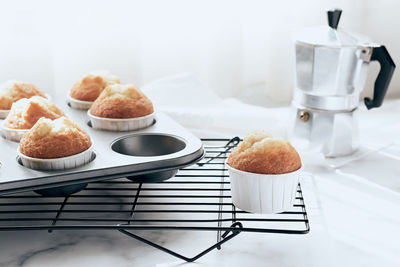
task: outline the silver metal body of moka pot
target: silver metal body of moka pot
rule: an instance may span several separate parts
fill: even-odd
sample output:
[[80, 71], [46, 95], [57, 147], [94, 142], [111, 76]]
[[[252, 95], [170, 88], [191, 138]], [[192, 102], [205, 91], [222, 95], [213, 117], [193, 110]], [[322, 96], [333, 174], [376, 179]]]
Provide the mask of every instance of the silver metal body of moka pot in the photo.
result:
[[376, 80], [373, 99], [365, 98], [364, 102], [368, 109], [379, 107], [382, 103], [394, 71], [395, 65], [385, 47], [371, 42], [367, 38], [345, 32], [337, 28], [342, 10], [328, 11], [328, 25], [303, 29], [297, 33], [295, 43], [295, 85], [292, 105], [296, 109], [293, 127], [290, 138], [294, 144], [302, 149], [320, 150], [326, 157], [333, 157], [349, 155], [357, 149], [359, 144], [357, 110], [360, 99], [360, 94], [364, 88], [367, 75], [369, 62], [375, 60], [380, 63], [381, 69]]

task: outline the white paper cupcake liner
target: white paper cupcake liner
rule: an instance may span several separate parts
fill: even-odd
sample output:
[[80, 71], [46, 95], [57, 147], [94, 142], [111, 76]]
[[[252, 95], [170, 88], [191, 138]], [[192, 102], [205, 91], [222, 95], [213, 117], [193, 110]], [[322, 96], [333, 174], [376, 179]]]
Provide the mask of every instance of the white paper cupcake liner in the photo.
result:
[[86, 101], [78, 100], [73, 98], [69, 95], [68, 94], [67, 101], [72, 108], [85, 110], [90, 109], [90, 108], [94, 102], [95, 101]]
[[11, 110], [0, 110], [0, 119], [5, 119], [10, 111]]
[[8, 140], [16, 142], [19, 142], [24, 135], [30, 130], [28, 129], [14, 129], [6, 127], [4, 125], [5, 122], [4, 121], [1, 125], [1, 130], [3, 133], [5, 138]]
[[278, 213], [292, 209], [295, 199], [299, 178], [302, 168], [294, 172], [283, 174], [259, 174], [242, 171], [233, 168], [226, 163], [230, 177], [232, 200], [234, 205], [238, 208], [247, 212], [268, 214], [273, 213]]
[[50, 159], [42, 159], [29, 157], [21, 153], [18, 147], [18, 155], [21, 161], [23, 166], [33, 169], [38, 170], [46, 170], [50, 171], [57, 170], [62, 170], [74, 168], [84, 165], [92, 161], [93, 153], [93, 143], [88, 149], [78, 154], [66, 157]]
[[92, 115], [89, 110], [87, 113], [90, 119], [93, 128], [114, 131], [131, 131], [146, 128], [152, 125], [155, 117], [154, 112], [151, 114], [145, 116], [134, 118], [120, 119], [104, 118]]

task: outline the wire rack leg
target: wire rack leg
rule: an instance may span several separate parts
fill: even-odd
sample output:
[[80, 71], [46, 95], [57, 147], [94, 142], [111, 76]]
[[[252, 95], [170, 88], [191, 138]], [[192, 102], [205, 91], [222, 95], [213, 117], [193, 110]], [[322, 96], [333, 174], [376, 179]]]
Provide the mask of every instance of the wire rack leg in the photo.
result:
[[[69, 196], [65, 197], [63, 202], [54, 219], [52, 222], [52, 226], [54, 226], [55, 225], [65, 206], [67, 201], [68, 201], [69, 197], [67, 197]], [[53, 231], [54, 230], [50, 229], [49, 228], [48, 233], [52, 233]]]
[[236, 222], [230, 226], [238, 229], [226, 231], [222, 236], [222, 240], [218, 242], [210, 247], [201, 252], [195, 256], [190, 258], [182, 255], [164, 247], [153, 242], [147, 239], [143, 238], [124, 229], [119, 229], [120, 232], [128, 236], [144, 243], [160, 250], [180, 259], [181, 259], [187, 262], [193, 262], [216, 248], [220, 247], [222, 244], [228, 241], [237, 235], [241, 232], [242, 225], [240, 222]]
[[141, 192], [141, 190], [143, 183], [139, 183], [138, 186], [137, 190], [136, 188], [136, 193], [134, 201], [132, 205], [132, 207], [130, 215], [130, 219], [128, 223], [129, 224], [131, 224], [131, 220], [133, 219], [134, 213], [136, 207], [140, 192]]

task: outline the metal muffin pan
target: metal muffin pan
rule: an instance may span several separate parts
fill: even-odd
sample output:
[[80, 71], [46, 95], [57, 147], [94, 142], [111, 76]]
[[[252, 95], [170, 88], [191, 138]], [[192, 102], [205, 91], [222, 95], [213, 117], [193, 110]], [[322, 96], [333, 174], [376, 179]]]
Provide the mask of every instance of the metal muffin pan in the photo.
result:
[[[41, 171], [33, 170], [21, 165], [17, 155], [18, 143], [7, 140], [0, 136], [0, 195], [33, 190], [39, 193], [50, 195], [54, 192], [49, 188], [59, 189], [61, 193], [66, 186], [76, 185], [103, 180], [124, 177], [143, 182], [153, 182], [167, 179], [175, 175], [178, 169], [193, 164], [201, 159], [205, 154], [201, 141], [190, 132], [163, 113], [156, 113], [154, 124], [147, 128], [139, 130], [126, 132], [116, 132], [93, 129], [90, 124], [85, 110], [77, 110], [67, 106], [63, 109], [68, 116], [86, 130], [93, 140], [94, 145], [93, 149], [95, 156], [94, 160], [86, 165], [77, 168], [60, 171]], [[72, 186], [69, 191], [74, 192], [76, 187]]]

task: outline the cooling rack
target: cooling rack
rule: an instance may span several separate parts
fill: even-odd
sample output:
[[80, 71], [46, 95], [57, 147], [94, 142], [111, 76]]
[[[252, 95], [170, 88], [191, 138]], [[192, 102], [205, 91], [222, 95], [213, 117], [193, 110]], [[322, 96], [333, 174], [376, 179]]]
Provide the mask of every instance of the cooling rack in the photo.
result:
[[[215, 249], [221, 249], [221, 245], [241, 233], [247, 232], [283, 234], [305, 234], [309, 232], [310, 228], [301, 188], [299, 183], [295, 204], [292, 210], [278, 214], [266, 215], [248, 213], [235, 208], [231, 201], [229, 175], [224, 162], [231, 150], [241, 141], [237, 137], [230, 139], [202, 139], [203, 144], [207, 155], [198, 163], [180, 170], [174, 178], [160, 183], [136, 183], [124, 178], [89, 183], [86, 189], [78, 193], [64, 197], [45, 197], [32, 192], [5, 195], [0, 197], [0, 231], [45, 230], [49, 232], [61, 230], [116, 230], [130, 237], [188, 262], [194, 261]], [[201, 248], [199, 253], [192, 257], [185, 256], [152, 241], [140, 235], [145, 230], [188, 231], [210, 231], [216, 233], [216, 239], [210, 241], [210, 246], [205, 249]]]

